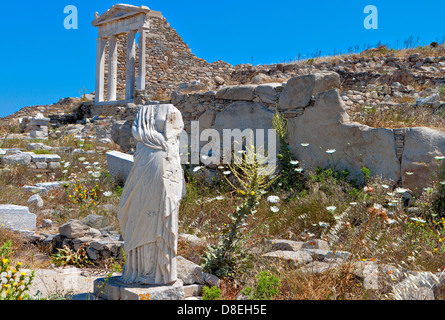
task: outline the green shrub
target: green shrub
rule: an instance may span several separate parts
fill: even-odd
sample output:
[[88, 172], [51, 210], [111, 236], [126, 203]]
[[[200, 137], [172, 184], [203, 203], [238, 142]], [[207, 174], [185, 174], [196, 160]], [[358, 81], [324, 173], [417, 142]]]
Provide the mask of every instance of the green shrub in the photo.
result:
[[270, 300], [277, 296], [279, 292], [281, 286], [280, 279], [272, 274], [268, 271], [262, 271], [256, 276], [257, 280], [257, 284], [254, 288], [250, 287], [246, 287], [241, 293], [245, 295], [251, 300]]
[[202, 296], [202, 300], [220, 300], [221, 298], [221, 289], [215, 286], [211, 286], [213, 287], [204, 287], [203, 290]]

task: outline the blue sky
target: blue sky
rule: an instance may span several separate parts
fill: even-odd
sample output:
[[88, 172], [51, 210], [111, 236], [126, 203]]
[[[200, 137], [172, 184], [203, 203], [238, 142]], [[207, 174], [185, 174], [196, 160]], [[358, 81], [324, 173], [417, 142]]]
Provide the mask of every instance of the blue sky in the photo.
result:
[[[373, 46], [380, 41], [393, 47], [402, 47], [405, 40], [412, 36], [414, 40], [419, 38], [419, 45], [428, 44], [433, 41], [443, 42], [445, 38], [445, 29], [443, 22], [445, 7], [442, 0], [407, 1], [357, 0], [328, 1], [324, 0], [312, 1], [286, 0], [281, 1], [247, 0], [202, 1], [156, 0], [122, 0], [124, 4], [145, 5], [153, 10], [160, 11], [171, 25], [188, 44], [195, 55], [208, 61], [224, 60], [234, 65], [241, 63], [268, 64], [291, 61], [299, 57], [309, 57], [319, 50], [324, 55], [341, 52], [346, 53], [350, 47], [360, 46], [360, 50], [369, 45]], [[65, 97], [80, 97], [84, 87], [87, 93], [94, 91], [96, 42], [97, 29], [90, 25], [96, 11], [101, 14], [117, 2], [105, 0], [47, 0], [43, 1], [9, 1], [3, 4], [0, 25], [2, 32], [2, 44], [0, 52], [0, 117], [14, 113], [24, 106], [51, 104]], [[63, 22], [67, 15], [63, 12], [66, 5], [75, 5], [78, 10], [78, 30], [65, 30]], [[378, 29], [365, 29], [363, 22], [367, 15], [363, 11], [367, 5], [374, 5], [378, 10]]]

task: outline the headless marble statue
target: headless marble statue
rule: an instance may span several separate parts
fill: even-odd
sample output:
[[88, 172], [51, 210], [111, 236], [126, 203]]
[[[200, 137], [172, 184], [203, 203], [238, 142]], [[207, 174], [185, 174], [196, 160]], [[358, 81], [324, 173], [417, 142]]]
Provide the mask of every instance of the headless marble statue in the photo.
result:
[[177, 281], [176, 257], [177, 249], [179, 203], [185, 192], [185, 186], [183, 173], [180, 162], [179, 147], [179, 136], [183, 129], [183, 121], [180, 111], [170, 104], [142, 106], [134, 121], [132, 128], [132, 134], [138, 142], [134, 159], [134, 165], [126, 181], [120, 201], [119, 206], [118, 218], [124, 242], [124, 248], [127, 260], [120, 281], [126, 283], [153, 284], [168, 284]]

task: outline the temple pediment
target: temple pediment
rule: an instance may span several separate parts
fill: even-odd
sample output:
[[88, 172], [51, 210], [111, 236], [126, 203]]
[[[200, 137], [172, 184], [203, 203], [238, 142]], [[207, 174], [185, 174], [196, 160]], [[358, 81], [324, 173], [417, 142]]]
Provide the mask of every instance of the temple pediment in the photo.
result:
[[112, 22], [116, 20], [126, 19], [136, 15], [142, 14], [147, 14], [151, 11], [148, 7], [144, 6], [137, 7], [132, 5], [121, 4], [114, 5], [104, 13], [93, 21], [91, 25], [98, 27], [105, 24]]
[[96, 14], [96, 19], [92, 23], [93, 26], [98, 27], [98, 37], [108, 37], [119, 34], [126, 33], [132, 30], [139, 29], [144, 29], [148, 30], [149, 26], [149, 16], [163, 17], [160, 12], [151, 10], [145, 6], [136, 6], [124, 4], [116, 4], [101, 15]]

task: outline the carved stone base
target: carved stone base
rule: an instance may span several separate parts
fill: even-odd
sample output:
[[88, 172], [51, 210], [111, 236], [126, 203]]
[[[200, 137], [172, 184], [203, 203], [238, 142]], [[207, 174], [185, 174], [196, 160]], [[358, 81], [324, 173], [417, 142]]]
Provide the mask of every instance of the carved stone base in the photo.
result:
[[105, 300], [184, 300], [185, 296], [183, 284], [183, 280], [178, 280], [172, 284], [164, 285], [153, 285], [131, 284], [126, 284], [119, 281], [120, 276], [116, 276], [110, 278], [104, 286], [105, 278], [99, 278], [94, 281], [94, 295]]

